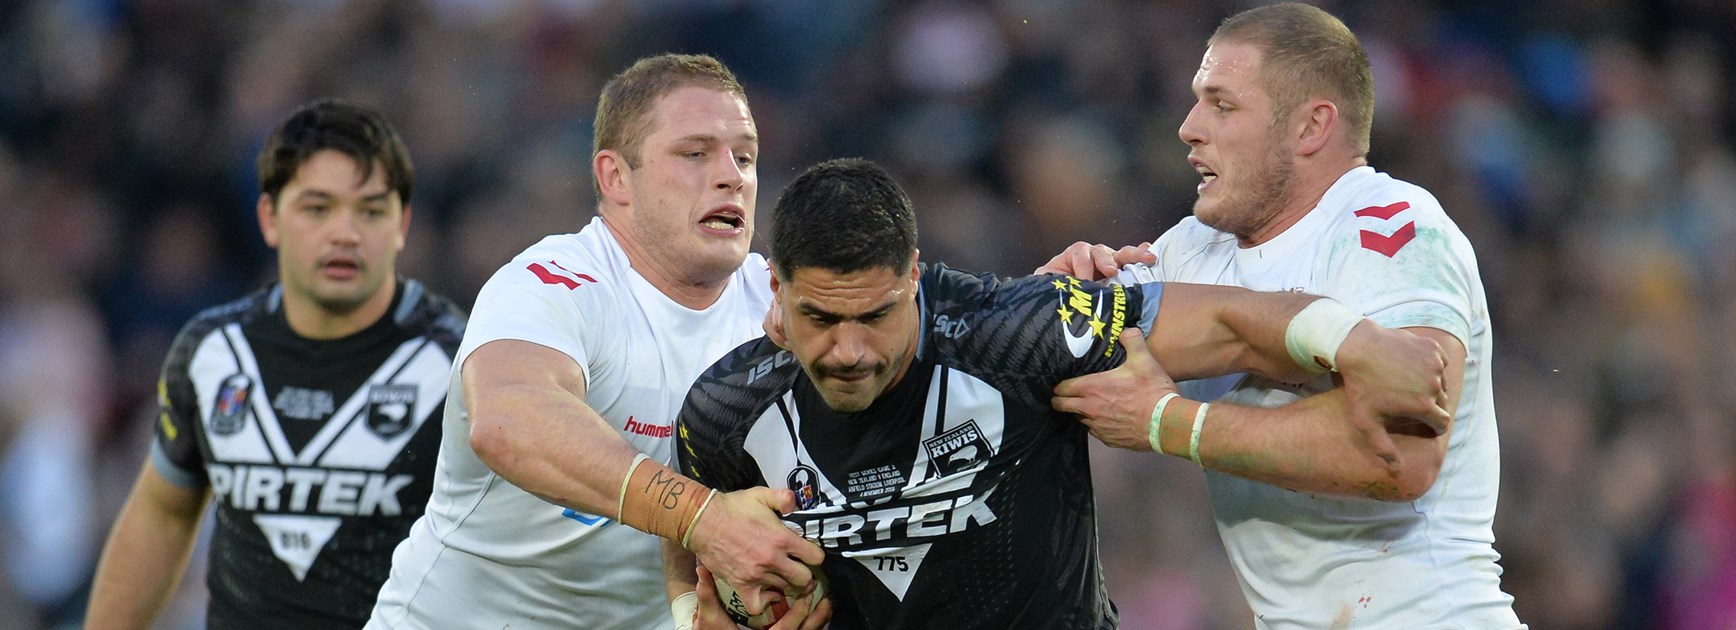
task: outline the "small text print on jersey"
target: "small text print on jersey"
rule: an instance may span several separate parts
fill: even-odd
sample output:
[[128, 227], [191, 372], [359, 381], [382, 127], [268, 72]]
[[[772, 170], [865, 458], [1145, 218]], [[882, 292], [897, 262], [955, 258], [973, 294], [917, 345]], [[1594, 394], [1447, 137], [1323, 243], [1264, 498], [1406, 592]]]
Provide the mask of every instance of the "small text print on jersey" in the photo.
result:
[[985, 502], [989, 494], [975, 495], [969, 488], [955, 491], [923, 496], [907, 496], [875, 506], [846, 512], [830, 510], [808, 513], [798, 512], [782, 517], [790, 525], [799, 529], [804, 537], [817, 542], [824, 548], [851, 551], [866, 549], [901, 547], [924, 543], [949, 534], [992, 523], [998, 518]]

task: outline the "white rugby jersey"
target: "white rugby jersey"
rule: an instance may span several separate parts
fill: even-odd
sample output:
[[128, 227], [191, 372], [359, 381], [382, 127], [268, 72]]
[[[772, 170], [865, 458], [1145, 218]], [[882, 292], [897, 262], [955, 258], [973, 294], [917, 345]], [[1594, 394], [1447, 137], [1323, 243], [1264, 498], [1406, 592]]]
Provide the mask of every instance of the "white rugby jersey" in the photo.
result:
[[542, 500], [502, 479], [477, 458], [469, 443], [470, 426], [459, 380], [459, 368], [472, 351], [491, 340], [526, 340], [567, 354], [583, 369], [587, 387], [586, 402], [634, 446], [660, 462], [671, 463], [673, 424], [689, 386], [706, 367], [742, 342], [762, 335], [761, 322], [771, 300], [767, 264], [761, 256], [751, 253], [716, 303], [701, 311], [690, 310], [668, 298], [633, 269], [618, 243], [599, 217], [578, 233], [546, 237], [501, 268], [481, 290], [454, 366], [433, 493], [426, 513], [395, 552], [390, 579], [383, 588], [369, 627], [662, 628], [671, 626], [658, 539], [600, 515], [584, 514]]
[[[1508, 595], [1502, 592], [1492, 530], [1499, 478], [1499, 452], [1491, 382], [1491, 335], [1485, 294], [1470, 243], [1429, 192], [1364, 166], [1345, 173], [1306, 216], [1268, 243], [1241, 249], [1235, 237], [1187, 217], [1155, 242], [1156, 265], [1130, 267], [1121, 277], [1240, 286], [1262, 291], [1300, 291], [1332, 297], [1386, 327], [1435, 327], [1456, 336], [1467, 348], [1464, 384], [1441, 473], [1433, 487], [1416, 502], [1400, 503], [1300, 493], [1214, 471], [1206, 471], [1208, 492], [1218, 528], [1259, 628], [1520, 628]], [[1217, 399], [1259, 407], [1277, 407], [1332, 386], [1327, 376], [1298, 388], [1252, 376], [1235, 375], [1183, 384], [1184, 395], [1203, 400]]]

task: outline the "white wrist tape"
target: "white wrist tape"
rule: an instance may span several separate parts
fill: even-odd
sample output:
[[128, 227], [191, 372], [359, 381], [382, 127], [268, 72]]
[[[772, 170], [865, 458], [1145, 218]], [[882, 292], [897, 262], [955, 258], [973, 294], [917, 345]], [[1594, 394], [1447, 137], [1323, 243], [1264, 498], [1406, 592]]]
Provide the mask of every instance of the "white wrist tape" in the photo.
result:
[[1311, 303], [1294, 316], [1287, 327], [1285, 338], [1287, 350], [1294, 361], [1303, 368], [1318, 374], [1337, 370], [1336, 353], [1354, 327], [1364, 319], [1338, 302], [1328, 298], [1322, 298]]
[[621, 521], [624, 511], [624, 507], [625, 499], [630, 481], [638, 466], [650, 457], [642, 452], [637, 454], [632, 462], [626, 475], [622, 480], [619, 494], [617, 514], [615, 518], [617, 522]]
[[1171, 400], [1179, 396], [1178, 392], [1171, 392], [1161, 397], [1151, 413], [1148, 431], [1148, 439], [1155, 453], [1160, 455], [1164, 454], [1162, 447], [1161, 428], [1163, 410]]
[[1201, 432], [1210, 404], [1208, 403], [1201, 403], [1198, 408], [1194, 419], [1189, 449], [1189, 458], [1197, 465], [1204, 467], [1199, 454], [1199, 449]]
[[692, 630], [695, 624], [698, 605], [697, 595], [695, 591], [688, 591], [678, 596], [672, 600], [670, 605], [674, 621], [675, 630]]

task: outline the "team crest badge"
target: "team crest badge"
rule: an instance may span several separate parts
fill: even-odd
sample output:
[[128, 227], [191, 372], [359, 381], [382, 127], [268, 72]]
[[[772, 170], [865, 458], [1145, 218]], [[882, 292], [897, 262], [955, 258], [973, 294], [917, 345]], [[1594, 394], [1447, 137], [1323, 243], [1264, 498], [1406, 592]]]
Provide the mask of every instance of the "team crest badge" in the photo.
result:
[[804, 464], [799, 464], [789, 474], [786, 479], [788, 487], [795, 493], [798, 509], [809, 509], [821, 504], [823, 499], [818, 487], [818, 475], [814, 469]]
[[247, 375], [238, 373], [225, 378], [220, 386], [212, 405], [212, 409], [209, 420], [209, 431], [216, 435], [231, 435], [240, 431], [246, 420], [253, 381]]
[[391, 438], [409, 429], [413, 420], [412, 414], [415, 408], [417, 389], [415, 385], [386, 385], [376, 384], [370, 386], [369, 392], [366, 423], [369, 429], [383, 438]]
[[964, 424], [944, 433], [923, 441], [923, 445], [930, 459], [930, 477], [942, 477], [974, 469], [987, 462], [994, 454], [992, 447], [973, 418]]

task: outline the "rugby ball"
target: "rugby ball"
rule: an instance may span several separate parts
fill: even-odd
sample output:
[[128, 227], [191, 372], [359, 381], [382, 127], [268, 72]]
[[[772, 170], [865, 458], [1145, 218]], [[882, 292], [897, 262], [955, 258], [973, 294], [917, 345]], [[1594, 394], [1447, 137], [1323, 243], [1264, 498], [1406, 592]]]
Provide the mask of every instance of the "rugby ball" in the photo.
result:
[[[714, 577], [719, 600], [728, 615], [738, 624], [756, 630], [763, 630], [771, 626], [790, 610], [792, 600], [802, 599], [799, 594], [787, 593], [770, 604], [757, 615], [749, 615], [744, 601], [740, 593], [721, 577]], [[817, 602], [826, 594], [829, 580], [819, 567], [810, 567], [815, 581], [812, 597], [797, 605], [808, 605], [807, 602]]]

